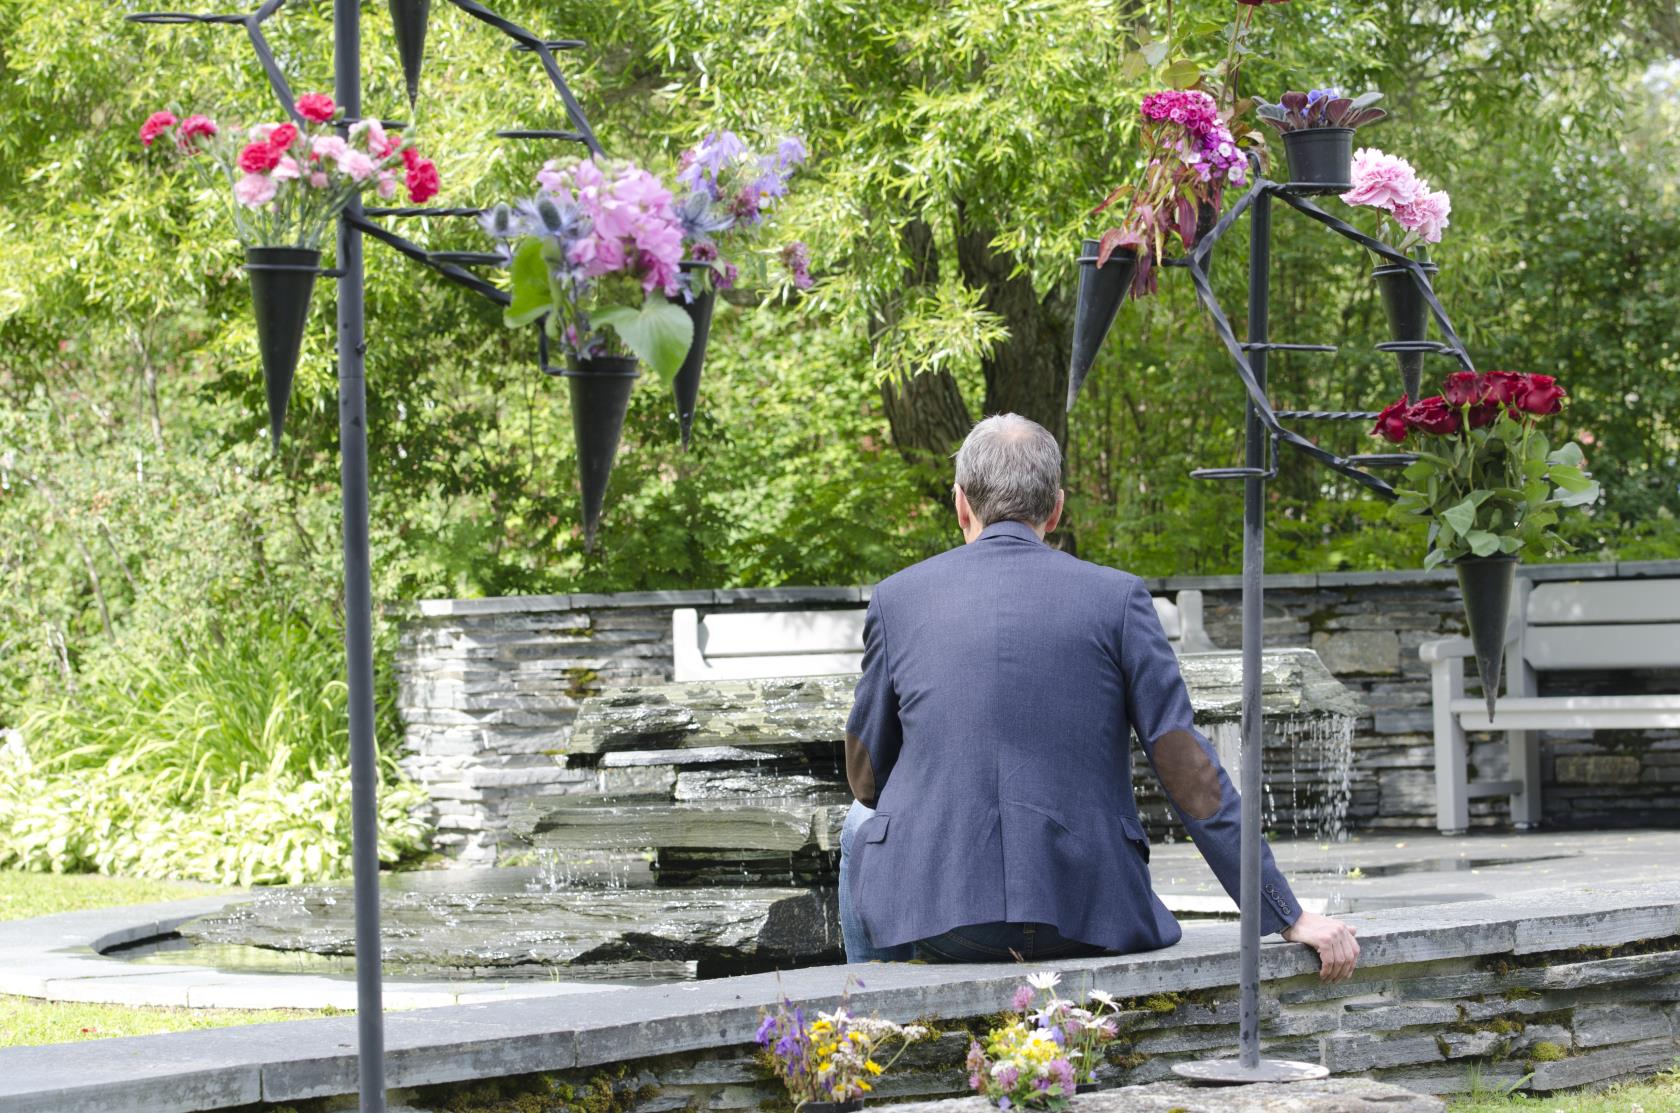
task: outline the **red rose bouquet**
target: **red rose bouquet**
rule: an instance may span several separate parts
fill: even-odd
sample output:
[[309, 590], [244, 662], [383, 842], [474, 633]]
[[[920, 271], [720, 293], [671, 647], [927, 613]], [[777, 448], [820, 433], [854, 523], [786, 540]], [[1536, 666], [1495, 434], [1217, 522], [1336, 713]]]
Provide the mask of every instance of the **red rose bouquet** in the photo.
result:
[[1571, 441], [1555, 448], [1540, 428], [1541, 419], [1560, 412], [1566, 393], [1553, 376], [1496, 371], [1481, 374], [1465, 371], [1448, 376], [1442, 394], [1411, 403], [1403, 397], [1380, 413], [1372, 434], [1416, 453], [1418, 458], [1404, 473], [1409, 486], [1399, 491], [1394, 513], [1431, 522], [1426, 568], [1468, 557], [1514, 556], [1526, 548], [1536, 550], [1564, 545], [1554, 530], [1560, 510], [1592, 504], [1599, 496], [1599, 484], [1589, 477], [1581, 449]]

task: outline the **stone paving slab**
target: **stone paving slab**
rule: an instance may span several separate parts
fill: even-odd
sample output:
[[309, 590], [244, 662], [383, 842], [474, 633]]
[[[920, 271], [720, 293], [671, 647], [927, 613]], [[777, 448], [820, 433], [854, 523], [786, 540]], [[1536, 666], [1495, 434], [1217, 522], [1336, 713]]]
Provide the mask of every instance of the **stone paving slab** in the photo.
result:
[[[853, 1008], [897, 1020], [988, 1015], [1021, 980], [1019, 965], [944, 967], [896, 963], [865, 968], [827, 967], [717, 980], [392, 1013], [387, 1019], [388, 1079], [396, 1088], [490, 1076], [597, 1066], [640, 1057], [740, 1046], [750, 1042], [762, 1009], [786, 995], [811, 1007], [830, 1007], [854, 979]], [[354, 1018], [331, 1019], [0, 1051], [0, 1112], [48, 1110], [63, 1113], [143, 1109], [156, 1113], [217, 1108], [242, 1100], [291, 1101], [351, 1092], [355, 1072]], [[1368, 978], [1382, 979], [1385, 967], [1431, 959], [1472, 957], [1509, 947], [1528, 926], [1581, 917], [1625, 918], [1668, 936], [1680, 929], [1680, 879], [1620, 892], [1551, 891], [1424, 909], [1390, 910], [1357, 915]], [[1187, 924], [1183, 943], [1159, 952], [1049, 964], [1063, 973], [1063, 992], [1077, 999], [1097, 985], [1121, 997], [1231, 985], [1236, 981], [1236, 929], [1231, 923]], [[1628, 1063], [1658, 1053], [1656, 1042], [1597, 1052], [1551, 1070], [1611, 1077]], [[1275, 942], [1262, 949], [1262, 974], [1269, 980], [1311, 973], [1317, 961], [1304, 947]]]

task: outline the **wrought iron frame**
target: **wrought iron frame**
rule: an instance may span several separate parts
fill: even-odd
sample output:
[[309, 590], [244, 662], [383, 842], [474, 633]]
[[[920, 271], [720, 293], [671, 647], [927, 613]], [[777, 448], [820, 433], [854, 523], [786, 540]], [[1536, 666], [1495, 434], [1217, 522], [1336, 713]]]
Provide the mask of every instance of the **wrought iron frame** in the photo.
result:
[[[483, 210], [472, 208], [364, 208], [354, 196], [339, 219], [336, 268], [324, 272], [338, 279], [338, 364], [346, 629], [356, 958], [359, 1096], [361, 1113], [386, 1113], [377, 811], [378, 765], [374, 734], [371, 571], [369, 548], [365, 370], [365, 291], [362, 236], [367, 235], [497, 305], [507, 305], [509, 295], [462, 266], [499, 264], [500, 258], [489, 253], [432, 252], [375, 222], [375, 218], [477, 217]], [[597, 157], [604, 151], [558, 65], [555, 53], [587, 45], [580, 40], [543, 38], [472, 0], [448, 0], [453, 6], [513, 39], [515, 50], [535, 54], [564, 107], [571, 129], [512, 129], [496, 133], [506, 139], [580, 142]], [[129, 22], [151, 25], [226, 25], [242, 27], [286, 115], [303, 125], [288, 81], [261, 28], [285, 6], [286, 0], [267, 0], [249, 14], [137, 13], [124, 18]], [[347, 128], [362, 117], [360, 7], [358, 0], [334, 0], [335, 99], [343, 111], [338, 125]], [[548, 372], [546, 344], [540, 321], [536, 326], [540, 364]]]
[[[1245, 390], [1244, 466], [1203, 468], [1190, 472], [1192, 478], [1242, 481], [1244, 489], [1242, 594], [1241, 840], [1238, 1058], [1181, 1065], [1180, 1073], [1200, 1081], [1230, 1084], [1292, 1080], [1322, 1075], [1323, 1067], [1261, 1058], [1259, 1044], [1260, 883], [1262, 832], [1262, 661], [1265, 483], [1278, 474], [1280, 445], [1293, 449], [1383, 498], [1394, 499], [1396, 491], [1371, 469], [1403, 467], [1417, 458], [1409, 453], [1338, 455], [1289, 427], [1285, 421], [1368, 421], [1376, 412], [1274, 409], [1267, 393], [1267, 356], [1274, 351], [1335, 353], [1334, 345], [1271, 342], [1269, 330], [1272, 206], [1274, 198], [1388, 262], [1405, 267], [1426, 302], [1445, 341], [1389, 341], [1374, 345], [1378, 351], [1431, 353], [1452, 356], [1462, 370], [1475, 371], [1470, 356], [1433, 289], [1422, 262], [1327, 213], [1307, 198], [1328, 191], [1318, 183], [1274, 182], [1263, 177], [1258, 157], [1250, 154], [1253, 184], [1183, 258], [1165, 262], [1187, 270], [1199, 301], [1231, 359]], [[1208, 266], [1214, 248], [1245, 214], [1250, 217], [1247, 341], [1239, 340], [1210, 284]]]

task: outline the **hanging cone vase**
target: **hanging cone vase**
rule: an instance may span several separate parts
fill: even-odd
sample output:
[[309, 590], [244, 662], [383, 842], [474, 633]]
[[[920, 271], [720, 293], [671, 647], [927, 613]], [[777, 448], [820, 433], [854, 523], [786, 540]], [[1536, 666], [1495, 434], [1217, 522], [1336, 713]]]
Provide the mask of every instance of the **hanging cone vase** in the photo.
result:
[[320, 262], [319, 250], [287, 247], [249, 247], [246, 252], [246, 268], [252, 294], [268, 406], [272, 449], [278, 453], [303, 334], [309, 316], [312, 294]]
[[1298, 194], [1321, 194], [1345, 192], [1351, 189], [1354, 128], [1310, 128], [1286, 133], [1282, 136], [1291, 190]]
[[[1394, 341], [1420, 344], [1419, 350], [1396, 352], [1406, 397], [1413, 401], [1418, 401], [1425, 355], [1430, 315], [1429, 305], [1407, 266], [1396, 264], [1376, 267], [1372, 274], [1378, 285]], [[1438, 268], [1434, 263], [1420, 264], [1432, 283]]]
[[[686, 452], [689, 445], [711, 324], [717, 296], [716, 287], [707, 280], [705, 292], [696, 295], [692, 301], [681, 302], [693, 325], [693, 339], [687, 355], [673, 380], [673, 391], [679, 423], [682, 446]], [[692, 276], [702, 271], [711, 272], [709, 263], [681, 263], [683, 270]]]
[[417, 99], [422, 71], [430, 4], [430, 0], [389, 0], [389, 7], [408, 97], [412, 108]]
[[1067, 407], [1070, 412], [1084, 382], [1130, 288], [1137, 266], [1136, 249], [1123, 248], [1116, 250], [1102, 267], [1097, 266], [1098, 240], [1085, 240], [1078, 260], [1079, 274], [1068, 390]]
[[592, 549], [632, 390], [640, 373], [634, 357], [598, 356], [578, 360], [559, 373], [568, 380], [587, 549]]
[[1461, 590], [1464, 608], [1489, 718], [1492, 718], [1501, 679], [1508, 615], [1518, 560], [1516, 556], [1501, 555], [1486, 557], [1465, 557], [1454, 562]]

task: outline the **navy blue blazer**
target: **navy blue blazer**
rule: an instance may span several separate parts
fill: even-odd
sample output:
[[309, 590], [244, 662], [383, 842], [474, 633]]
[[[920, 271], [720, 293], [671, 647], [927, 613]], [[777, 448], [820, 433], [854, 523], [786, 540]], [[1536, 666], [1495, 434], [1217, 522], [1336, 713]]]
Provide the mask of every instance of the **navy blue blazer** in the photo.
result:
[[[1051, 550], [1024, 524], [1005, 521], [986, 527], [980, 539], [913, 566], [878, 584], [867, 610], [863, 666], [846, 738], [848, 775], [855, 796], [878, 811], [858, 830], [849, 867], [853, 899], [874, 946], [886, 947], [928, 938], [962, 926], [1003, 921], [1052, 924], [1063, 936], [1119, 952], [1167, 947], [1181, 938], [1181, 927], [1151, 890], [1148, 845], [1132, 791], [1130, 738], [1134, 730], [1189, 835], [1233, 900], [1239, 894], [1239, 797], [1207, 740], [1197, 730], [1177, 662], [1140, 578]], [[1281, 932], [1302, 910], [1266, 848], [1262, 875], [1263, 932]]]

